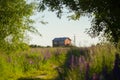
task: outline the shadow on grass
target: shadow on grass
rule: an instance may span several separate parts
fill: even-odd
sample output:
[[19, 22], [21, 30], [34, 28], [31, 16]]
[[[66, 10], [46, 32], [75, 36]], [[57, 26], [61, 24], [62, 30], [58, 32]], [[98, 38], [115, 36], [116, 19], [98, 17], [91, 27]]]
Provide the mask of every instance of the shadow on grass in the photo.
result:
[[[93, 75], [88, 74], [91, 72], [89, 70], [90, 66], [89, 68], [89, 63], [84, 65], [85, 69], [85, 73], [82, 75], [84, 75], [84, 79], [80, 79], [75, 77], [72, 78], [73, 77], [72, 76], [76, 75], [75, 76], [77, 75], [78, 78], [80, 76], [76, 74], [75, 74], [69, 75], [70, 71], [71, 71], [76, 68], [79, 68], [76, 66], [80, 66], [81, 65], [80, 62], [81, 64], [80, 60], [82, 60], [82, 63], [84, 63], [88, 60], [89, 62], [90, 58], [89, 49], [87, 48], [80, 48], [82, 49], [76, 48], [72, 48], [74, 49], [71, 49], [67, 52], [66, 57], [65, 63], [57, 68], [57, 69], [59, 76], [54, 80], [70, 80], [70, 79], [71, 77], [72, 79], [71, 80], [116, 80], [120, 80], [120, 54], [118, 53], [114, 53], [116, 54], [115, 56], [115, 60], [113, 64], [114, 64], [113, 68], [109, 73], [108, 68], [104, 63], [105, 63], [104, 58], [103, 56], [103, 59], [102, 72], [98, 74], [97, 74], [94, 72], [96, 75], [92, 74]], [[79, 72], [77, 73], [79, 74]], [[101, 76], [102, 74], [102, 78]]]
[[73, 68], [78, 66], [79, 64], [79, 60], [81, 56], [84, 56], [84, 59], [88, 58], [87, 59], [89, 58], [89, 53], [88, 55], [89, 51], [88, 48], [72, 48], [67, 52], [66, 57], [66, 59], [63, 65], [59, 66], [57, 69], [59, 76], [55, 78], [57, 79], [54, 80], [65, 80], [66, 77], [68, 77], [68, 72]]

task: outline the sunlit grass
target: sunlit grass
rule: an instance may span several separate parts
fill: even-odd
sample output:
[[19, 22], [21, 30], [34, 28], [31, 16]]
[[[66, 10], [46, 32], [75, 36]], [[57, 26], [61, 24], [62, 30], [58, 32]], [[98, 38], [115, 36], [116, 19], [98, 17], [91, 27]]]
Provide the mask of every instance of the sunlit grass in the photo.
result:
[[[4, 53], [0, 53], [0, 77], [1, 75], [0, 80], [24, 80], [28, 78], [29, 79], [48, 79], [55, 80], [53, 79], [60, 80], [64, 79], [67, 80], [71, 80], [69, 79], [76, 80], [83, 80], [87, 78], [91, 78], [95, 75], [94, 74], [104, 75], [102, 73], [106, 67], [107, 73], [109, 73], [113, 70], [115, 57], [116, 48], [114, 46], [107, 44], [103, 44], [105, 45], [90, 46], [92, 47], [82, 48], [33, 48], [27, 51], [23, 51], [23, 52], [9, 54], [9, 55]], [[89, 67], [86, 67], [87, 66]]]

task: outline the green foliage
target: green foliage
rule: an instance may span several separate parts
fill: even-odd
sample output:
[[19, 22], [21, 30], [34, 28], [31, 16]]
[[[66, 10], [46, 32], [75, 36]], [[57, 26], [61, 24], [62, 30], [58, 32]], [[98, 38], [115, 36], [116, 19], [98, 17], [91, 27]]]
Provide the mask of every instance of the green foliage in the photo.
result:
[[99, 45], [95, 47], [92, 47], [90, 48], [94, 50], [92, 54], [91, 55], [91, 72], [94, 73], [101, 73], [103, 69], [104, 68], [108, 68], [105, 70], [107, 70], [109, 74], [110, 70], [111, 72], [113, 68], [113, 62], [114, 64], [116, 50], [115, 47], [109, 44], [107, 44], [103, 46], [101, 45]]
[[85, 80], [85, 72], [84, 71], [80, 71], [80, 70], [79, 66], [78, 68], [72, 70], [68, 70], [67, 75], [67, 77], [65, 77], [65, 80]]
[[115, 61], [115, 57], [116, 49], [113, 45], [109, 44], [104, 44], [100, 45], [94, 46], [87, 48], [76, 48], [70, 49], [70, 52], [69, 50], [66, 56], [66, 59], [64, 63], [60, 68], [62, 69], [58, 70], [60, 77], [58, 79], [60, 78], [60, 80], [62, 79], [69, 80], [84, 80], [88, 79], [88, 80], [93, 78], [95, 75], [95, 74], [99, 76], [103, 76], [106, 80], [110, 80], [108, 79], [106, 79], [106, 74], [110, 77], [112, 76], [110, 76], [112, 73], [115, 62], [113, 61]]
[[[23, 78], [30, 78], [34, 77], [34, 78], [38, 76], [42, 77], [42, 79], [52, 79], [58, 76], [58, 74], [56, 68], [57, 67], [63, 64], [63, 63], [65, 59], [64, 51], [60, 52], [59, 56], [58, 54], [57, 56], [56, 54], [58, 50], [56, 49], [49, 48], [49, 49], [42, 48], [42, 49], [37, 50], [38, 52], [34, 49], [34, 51], [24, 51], [18, 54], [19, 53], [10, 54], [6, 54], [0, 53], [0, 77], [1, 75], [0, 80], [16, 80], [20, 78], [20, 79]], [[50, 52], [52, 52], [50, 58], [46, 59], [45, 58], [44, 54], [47, 54], [45, 53], [49, 51]], [[42, 52], [43, 50], [44, 49], [45, 52]]]
[[[5, 54], [1, 53], [0, 56], [0, 76], [3, 76], [1, 77], [0, 78], [2, 80], [14, 80], [21, 79], [19, 80], [25, 79], [23, 80], [30, 79], [36, 79], [38, 78], [42, 80], [44, 79], [61, 80], [85, 80], [87, 75], [90, 80], [93, 76], [93, 74], [96, 74], [103, 75], [103, 71], [105, 70], [107, 74], [110, 74], [112, 72], [114, 65], [115, 56], [116, 48], [110, 44], [103, 44], [101, 45], [94, 46], [87, 48], [65, 48], [32, 48], [32, 49], [28, 51], [24, 51], [18, 54]], [[87, 70], [86, 65], [89, 64], [89, 68]], [[73, 58], [72, 60], [70, 59]], [[70, 62], [69, 64], [67, 63]], [[72, 58], [71, 56], [72, 54]]]
[[[34, 66], [36, 66], [35, 64], [33, 67], [33, 64], [32, 66], [30, 62], [25, 56], [25, 54], [18, 54], [20, 55], [16, 54], [9, 55], [3, 54], [5, 55], [0, 54], [2, 57], [3, 58], [0, 58], [1, 63], [0, 61], [1, 66], [0, 64], [1, 71], [0, 75], [3, 76], [0, 78], [4, 78], [0, 80], [7, 80], [5, 79], [9, 80], [7, 79], [12, 80], [10, 79], [15, 80], [20, 77], [25, 76], [22, 74], [26, 72], [24, 71], [30, 70], [30, 71], [35, 68], [34, 67]], [[36, 69], [38, 68], [35, 67]]]
[[0, 46], [0, 50], [7, 51], [9, 50], [14, 51], [14, 49], [19, 49], [25, 46], [26, 45], [25, 43], [25, 39], [24, 41], [26, 31], [37, 32], [37, 30], [33, 27], [31, 25], [33, 22], [34, 21], [30, 19], [30, 17], [33, 13], [34, 8], [35, 10], [35, 5], [32, 3], [28, 4], [27, 2], [26, 4], [26, 0], [1, 0], [0, 3], [0, 44], [1, 44]]

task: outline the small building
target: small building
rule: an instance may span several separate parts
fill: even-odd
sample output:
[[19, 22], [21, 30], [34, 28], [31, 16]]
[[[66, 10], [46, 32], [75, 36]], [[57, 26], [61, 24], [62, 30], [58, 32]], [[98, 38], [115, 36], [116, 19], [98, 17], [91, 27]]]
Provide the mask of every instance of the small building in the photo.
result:
[[71, 39], [68, 37], [58, 37], [60, 38], [55, 38], [52, 40], [53, 46], [53, 47], [57, 47], [62, 46], [63, 47], [72, 45], [71, 44]]

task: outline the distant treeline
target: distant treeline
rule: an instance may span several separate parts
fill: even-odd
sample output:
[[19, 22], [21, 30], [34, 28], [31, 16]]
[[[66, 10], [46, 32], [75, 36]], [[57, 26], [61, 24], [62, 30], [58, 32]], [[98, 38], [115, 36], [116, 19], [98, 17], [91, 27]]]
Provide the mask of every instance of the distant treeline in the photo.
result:
[[48, 47], [47, 48], [52, 46], [43, 46], [39, 45], [35, 45], [31, 44], [33, 45], [28, 45], [32, 48], [44, 48]]
[[[28, 45], [32, 48], [49, 48], [53, 46], [44, 46], [32, 44], [33, 45]], [[70, 46], [55, 46], [58, 47], [77, 47], [72, 45]]]

